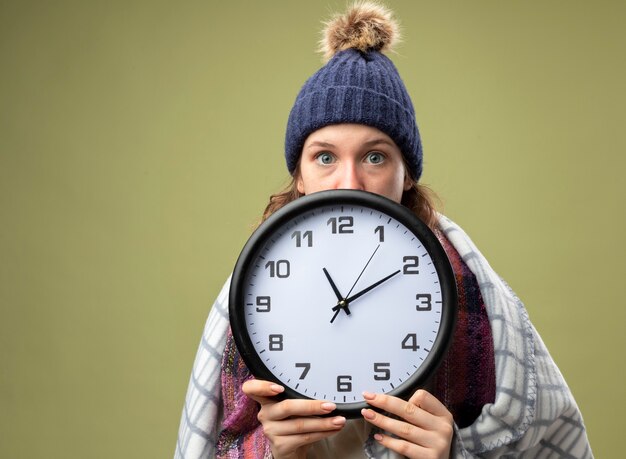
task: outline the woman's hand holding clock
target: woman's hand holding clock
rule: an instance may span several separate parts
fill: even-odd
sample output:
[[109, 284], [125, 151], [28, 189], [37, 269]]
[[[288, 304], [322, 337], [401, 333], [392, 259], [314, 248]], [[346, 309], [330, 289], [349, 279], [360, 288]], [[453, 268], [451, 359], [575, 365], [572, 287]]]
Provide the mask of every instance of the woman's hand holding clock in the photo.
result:
[[[409, 458], [448, 458], [453, 436], [453, 419], [451, 414], [439, 400], [425, 390], [417, 390], [408, 401], [388, 395], [365, 392], [363, 395], [368, 404], [392, 414], [400, 419], [395, 419], [370, 409], [362, 409], [362, 416], [368, 422], [391, 434], [395, 434], [398, 438], [383, 434], [376, 434], [374, 438], [384, 446]], [[334, 403], [317, 400], [293, 399], [278, 401], [273, 397], [283, 392], [284, 388], [272, 382], [252, 379], [243, 384], [243, 391], [261, 405], [258, 418], [271, 445], [273, 455], [275, 459], [293, 459], [306, 457], [306, 453], [311, 444], [333, 435], [344, 427], [346, 420], [343, 416], [328, 417], [318, 417], [330, 413], [336, 408]]]
[[274, 397], [284, 391], [283, 387], [275, 383], [267, 381], [253, 379], [245, 382], [242, 389], [245, 394], [259, 403], [260, 407], [258, 418], [262, 425], [264, 434], [270, 442], [274, 459], [297, 459], [306, 457], [306, 453], [311, 444], [328, 437], [342, 429], [346, 422], [346, 418], [342, 416], [326, 417], [319, 417], [331, 413], [337, 406], [333, 403], [319, 400], [299, 399], [290, 399], [279, 401]]
[[385, 434], [377, 433], [374, 437], [380, 444], [408, 458], [428, 458], [447, 459], [450, 453], [454, 430], [454, 423], [452, 415], [438, 399], [427, 391], [420, 389], [407, 401], [389, 395], [364, 392], [364, 398], [369, 404], [401, 419], [396, 419], [370, 409], [363, 409], [362, 414], [366, 421], [389, 433], [394, 434], [397, 438]]

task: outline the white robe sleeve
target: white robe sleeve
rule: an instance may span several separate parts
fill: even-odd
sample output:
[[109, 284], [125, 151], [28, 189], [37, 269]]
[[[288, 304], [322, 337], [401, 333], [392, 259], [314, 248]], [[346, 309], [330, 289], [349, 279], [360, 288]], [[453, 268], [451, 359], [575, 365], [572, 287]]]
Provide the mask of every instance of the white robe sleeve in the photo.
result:
[[453, 457], [524, 457], [528, 458], [549, 457], [584, 459], [593, 457], [580, 411], [563, 377], [529, 318], [525, 307], [509, 287], [493, 270], [484, 257], [461, 228], [442, 215], [440, 225], [446, 236], [455, 247], [477, 279], [485, 304], [492, 330], [496, 371], [496, 395], [494, 403], [485, 405], [478, 419], [470, 426], [456, 430], [453, 451]]
[[221, 407], [222, 403], [221, 388], [221, 362], [226, 342], [229, 321], [228, 316], [228, 299], [230, 283], [230, 277], [223, 287], [211, 309], [207, 320], [193, 366], [180, 424], [174, 459], [206, 459], [215, 457], [215, 447], [218, 427], [221, 423], [222, 416]]

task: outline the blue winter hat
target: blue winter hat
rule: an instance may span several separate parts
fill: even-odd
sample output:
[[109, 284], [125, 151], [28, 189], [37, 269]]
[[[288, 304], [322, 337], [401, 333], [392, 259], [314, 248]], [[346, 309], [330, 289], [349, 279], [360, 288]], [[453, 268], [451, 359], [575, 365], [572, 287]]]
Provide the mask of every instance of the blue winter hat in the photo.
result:
[[413, 106], [405, 86], [394, 64], [381, 52], [390, 48], [398, 33], [390, 11], [374, 3], [356, 3], [345, 15], [336, 17], [327, 24], [322, 46], [330, 60], [305, 82], [297, 97], [288, 119], [285, 143], [285, 154], [288, 170], [293, 175], [305, 141], [312, 132], [328, 125], [344, 123], [364, 124], [377, 128], [389, 136], [401, 150], [413, 178], [418, 181], [422, 172], [422, 147]]

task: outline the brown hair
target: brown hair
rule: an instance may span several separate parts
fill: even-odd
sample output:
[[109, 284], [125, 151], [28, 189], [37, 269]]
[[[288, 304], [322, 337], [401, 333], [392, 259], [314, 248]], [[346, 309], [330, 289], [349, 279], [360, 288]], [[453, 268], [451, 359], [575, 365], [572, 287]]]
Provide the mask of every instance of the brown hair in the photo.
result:
[[[410, 178], [412, 186], [404, 192], [400, 203], [409, 209], [433, 230], [437, 228], [437, 215], [436, 204], [441, 207], [441, 202], [437, 195], [427, 186], [418, 183]], [[297, 182], [300, 172], [299, 164], [298, 164], [290, 181], [283, 190], [271, 196], [262, 216], [261, 222], [265, 221], [272, 214], [287, 204], [304, 195], [297, 190]]]

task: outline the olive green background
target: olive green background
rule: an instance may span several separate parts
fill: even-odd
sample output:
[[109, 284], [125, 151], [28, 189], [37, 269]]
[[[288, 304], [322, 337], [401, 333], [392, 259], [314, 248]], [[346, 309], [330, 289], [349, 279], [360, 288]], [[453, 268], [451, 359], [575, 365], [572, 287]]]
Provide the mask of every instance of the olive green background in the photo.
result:
[[[344, 6], [342, 1], [303, 2], [21, 1], [0, 1], [0, 458], [166, 458], [172, 455], [189, 374], [207, 312], [269, 197], [288, 180], [281, 154], [285, 121], [299, 87], [321, 64], [315, 49], [321, 19]], [[446, 213], [465, 228], [493, 266], [518, 293], [577, 398], [597, 457], [618, 457], [626, 409], [624, 384], [625, 310], [623, 297], [626, 220], [624, 210], [626, 71], [626, 3], [619, 1], [397, 1], [389, 1], [403, 25], [404, 41], [393, 57], [413, 98], [425, 149], [424, 180], [441, 195]]]

